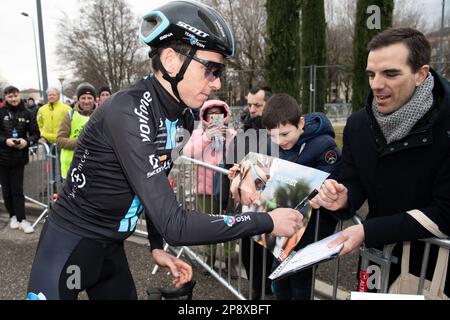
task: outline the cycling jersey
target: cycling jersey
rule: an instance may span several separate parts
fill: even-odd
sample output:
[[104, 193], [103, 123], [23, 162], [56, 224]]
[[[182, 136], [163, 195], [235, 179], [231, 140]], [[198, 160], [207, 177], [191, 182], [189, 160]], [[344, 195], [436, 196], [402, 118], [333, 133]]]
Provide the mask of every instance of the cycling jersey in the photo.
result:
[[[178, 202], [167, 178], [176, 156], [181, 153], [181, 147], [186, 143], [193, 128], [193, 118], [190, 109], [182, 107], [162, 86], [155, 77], [151, 76], [120, 92], [119, 92], [101, 105], [93, 114], [79, 137], [73, 161], [68, 172], [67, 180], [49, 216], [49, 220], [57, 225], [78, 235], [103, 242], [124, 240], [134, 232], [139, 214], [144, 211], [156, 231], [171, 245], [194, 245], [220, 242], [251, 235], [272, 232], [273, 223], [268, 213], [249, 213], [233, 216], [215, 216], [184, 210]], [[162, 241], [155, 240], [154, 234], [151, 248], [162, 248]]]

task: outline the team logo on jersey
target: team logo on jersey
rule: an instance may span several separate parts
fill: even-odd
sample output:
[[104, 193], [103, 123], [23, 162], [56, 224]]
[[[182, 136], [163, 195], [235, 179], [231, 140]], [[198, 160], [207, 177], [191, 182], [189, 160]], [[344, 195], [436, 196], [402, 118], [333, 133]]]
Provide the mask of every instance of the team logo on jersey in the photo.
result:
[[222, 218], [217, 220], [212, 221], [211, 223], [220, 222], [224, 222], [228, 227], [232, 227], [237, 223], [248, 221], [252, 220], [251, 219], [251, 217], [247, 215], [245, 216], [235, 216], [237, 217], [231, 216], [222, 216]]
[[333, 150], [329, 150], [325, 155], [325, 162], [329, 164], [333, 164], [337, 162], [337, 152]]
[[157, 169], [159, 165], [159, 160], [156, 155], [153, 155], [149, 156], [149, 161], [151, 165], [154, 168], [152, 169]]
[[77, 172], [79, 171], [78, 168], [73, 168], [73, 170], [71, 172], [71, 180], [73, 184], [77, 186], [78, 189], [82, 189], [86, 184], [86, 180], [85, 175], [81, 172]]
[[167, 155], [158, 156], [154, 155], [150, 155], [152, 156], [149, 156], [149, 162], [152, 167], [153, 167], [153, 171], [147, 174], [147, 178], [150, 178], [166, 170], [170, 169], [171, 165], [172, 165], [172, 161], [168, 159]]

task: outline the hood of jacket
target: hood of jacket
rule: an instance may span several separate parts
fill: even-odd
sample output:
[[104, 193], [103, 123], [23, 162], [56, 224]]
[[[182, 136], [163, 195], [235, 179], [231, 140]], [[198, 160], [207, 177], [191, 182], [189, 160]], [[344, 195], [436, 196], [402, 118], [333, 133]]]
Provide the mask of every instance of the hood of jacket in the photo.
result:
[[207, 127], [211, 124], [205, 120], [206, 112], [210, 109], [214, 107], [219, 107], [223, 110], [225, 111], [224, 120], [224, 124], [227, 126], [231, 117], [231, 110], [229, 106], [224, 101], [218, 100], [209, 100], [205, 102], [201, 108], [200, 113], [200, 118], [204, 129], [205, 128]]
[[335, 139], [335, 133], [332, 125], [330, 120], [323, 113], [319, 112], [314, 112], [316, 113], [311, 113], [304, 116], [305, 122], [304, 131], [300, 137], [298, 144], [302, 144], [307, 141], [311, 139], [320, 135], [328, 135]]

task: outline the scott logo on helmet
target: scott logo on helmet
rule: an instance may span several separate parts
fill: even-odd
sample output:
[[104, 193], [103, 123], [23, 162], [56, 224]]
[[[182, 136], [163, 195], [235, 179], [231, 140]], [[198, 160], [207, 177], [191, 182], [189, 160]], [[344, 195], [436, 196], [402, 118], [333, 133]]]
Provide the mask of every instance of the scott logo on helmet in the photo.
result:
[[177, 26], [179, 26], [187, 30], [200, 37], [205, 38], [209, 36], [210, 35], [202, 31], [183, 22], [179, 21], [178, 23], [177, 21]]

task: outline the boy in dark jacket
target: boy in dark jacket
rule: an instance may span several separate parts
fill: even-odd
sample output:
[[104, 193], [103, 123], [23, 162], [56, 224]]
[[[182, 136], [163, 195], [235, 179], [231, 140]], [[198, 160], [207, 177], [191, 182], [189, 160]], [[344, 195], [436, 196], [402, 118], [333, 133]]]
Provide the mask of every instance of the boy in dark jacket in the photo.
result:
[[31, 113], [27, 111], [24, 103], [20, 98], [19, 90], [16, 87], [10, 86], [4, 89], [5, 101], [4, 108], [0, 108], [0, 178], [5, 206], [10, 215], [10, 227], [13, 229], [20, 229], [27, 233], [31, 233], [34, 231], [32, 227], [25, 217], [25, 201], [23, 192], [24, 166], [29, 162], [28, 153], [28, 147], [36, 143], [40, 136], [35, 117]]
[[[334, 139], [335, 133], [330, 121], [321, 113], [313, 113], [302, 116], [298, 105], [292, 97], [286, 94], [277, 94], [268, 100], [262, 116], [262, 124], [267, 129], [272, 142], [277, 146], [271, 145], [272, 150], [278, 146], [279, 157], [284, 160], [290, 161], [327, 172], [333, 175], [337, 174], [340, 166], [340, 152]], [[272, 286], [278, 300], [290, 300], [309, 299], [311, 295], [312, 269], [308, 268], [284, 279], [274, 281]], [[318, 211], [313, 210], [310, 221], [304, 234], [294, 250], [302, 248], [315, 241], [315, 233]], [[333, 216], [322, 213], [319, 217], [319, 226], [318, 241], [334, 232], [337, 221]]]

